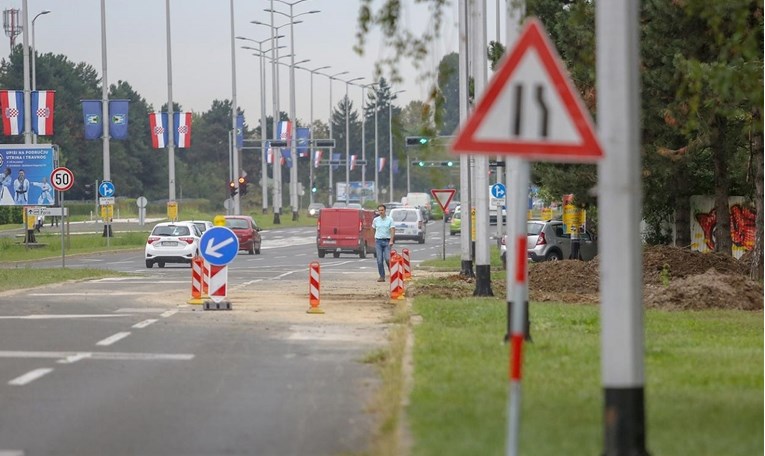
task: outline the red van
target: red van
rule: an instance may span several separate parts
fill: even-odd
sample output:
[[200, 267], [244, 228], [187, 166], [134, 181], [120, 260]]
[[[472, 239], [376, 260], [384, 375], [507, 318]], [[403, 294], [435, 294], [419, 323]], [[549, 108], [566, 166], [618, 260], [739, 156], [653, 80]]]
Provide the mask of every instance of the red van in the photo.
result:
[[324, 258], [327, 253], [332, 253], [334, 258], [338, 258], [341, 253], [349, 253], [358, 254], [360, 258], [366, 258], [368, 252], [375, 253], [374, 231], [372, 227], [372, 222], [375, 216], [373, 211], [349, 208], [325, 208], [320, 211], [317, 223], [317, 248], [319, 258]]

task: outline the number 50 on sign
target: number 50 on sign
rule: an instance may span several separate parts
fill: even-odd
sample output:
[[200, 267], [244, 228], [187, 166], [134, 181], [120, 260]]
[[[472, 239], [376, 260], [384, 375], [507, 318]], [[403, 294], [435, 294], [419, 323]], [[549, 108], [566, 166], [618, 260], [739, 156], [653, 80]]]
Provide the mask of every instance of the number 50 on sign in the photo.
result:
[[69, 190], [73, 186], [74, 182], [74, 177], [72, 171], [65, 167], [58, 167], [51, 172], [50, 178], [51, 184], [55, 190], [62, 192]]

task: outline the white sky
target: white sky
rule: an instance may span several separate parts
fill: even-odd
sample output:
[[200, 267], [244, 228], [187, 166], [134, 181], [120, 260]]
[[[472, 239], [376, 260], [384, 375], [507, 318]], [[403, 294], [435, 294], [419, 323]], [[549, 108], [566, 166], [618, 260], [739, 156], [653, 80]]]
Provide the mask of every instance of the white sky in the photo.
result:
[[[215, 99], [232, 99], [230, 0], [171, 0], [173, 99], [186, 110], [207, 111]], [[123, 79], [157, 109], [167, 101], [166, 28], [164, 0], [106, 0], [107, 79], [110, 84]], [[368, 38], [364, 57], [358, 56], [354, 49], [359, 0], [308, 0], [294, 6], [294, 14], [316, 9], [322, 12], [299, 17], [304, 22], [294, 26], [295, 61], [311, 59], [302, 65], [312, 69], [327, 65], [332, 67], [321, 72], [333, 74], [348, 70], [341, 78], [365, 77], [357, 83], [372, 83], [375, 61], [391, 52], [381, 47], [377, 34]], [[40, 53], [64, 54], [75, 63], [86, 62], [102, 73], [100, 0], [28, 0], [30, 28], [33, 16], [44, 10], [52, 10], [50, 14], [39, 16], [34, 26], [35, 44]], [[255, 126], [260, 116], [259, 59], [241, 45], [258, 45], [236, 39], [236, 87], [238, 104], [245, 112], [247, 125]], [[270, 27], [249, 23], [253, 20], [270, 23], [270, 0], [234, 0], [235, 35], [261, 40], [270, 37]], [[444, 55], [458, 49], [457, 0], [448, 6], [441, 38], [433, 47], [425, 67], [433, 70]], [[404, 105], [410, 101], [427, 99], [429, 83], [422, 82], [410, 62], [401, 62], [400, 72], [405, 81], [393, 90], [405, 89], [398, 105]], [[308, 71], [296, 70], [296, 92], [297, 118], [307, 122], [310, 118], [310, 80]], [[427, 9], [411, 0], [405, 0], [401, 25], [416, 31], [424, 30], [431, 21]], [[328, 77], [316, 75], [314, 79], [314, 118], [326, 121], [330, 107]], [[289, 112], [289, 67], [280, 66], [280, 110]], [[495, 39], [494, 13], [496, 2], [488, 0], [489, 39]], [[336, 105], [345, 92], [345, 84], [334, 81], [331, 104]], [[267, 74], [267, 115], [272, 114], [270, 65]], [[1, 9], [22, 8], [22, 0], [0, 0]], [[289, 55], [289, 26], [279, 28], [279, 33], [287, 35], [282, 44], [288, 47], [279, 51], [282, 55]], [[350, 86], [349, 95], [357, 108], [360, 104], [361, 88]], [[274, 9], [288, 13], [289, 6], [274, 1]], [[286, 16], [275, 15], [276, 26], [289, 22]], [[6, 37], [0, 52], [7, 56], [10, 40]], [[281, 60], [289, 64], [289, 57]]]

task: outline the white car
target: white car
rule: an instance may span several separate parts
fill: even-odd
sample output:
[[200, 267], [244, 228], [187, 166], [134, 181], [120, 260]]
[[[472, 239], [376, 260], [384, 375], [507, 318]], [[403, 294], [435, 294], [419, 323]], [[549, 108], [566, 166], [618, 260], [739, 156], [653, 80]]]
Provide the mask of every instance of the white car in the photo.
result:
[[209, 221], [201, 221], [194, 220], [190, 221], [183, 221], [195, 224], [199, 230], [202, 235], [205, 231], [210, 228], [214, 227], [213, 223]]
[[405, 239], [414, 240], [423, 245], [425, 241], [426, 230], [425, 226], [426, 222], [421, 210], [417, 208], [406, 207], [392, 209], [388, 215], [393, 219], [393, 225], [395, 229], [395, 242]]
[[191, 263], [194, 256], [198, 255], [201, 233], [195, 224], [190, 222], [163, 222], [156, 225], [149, 236], [145, 248], [145, 260], [147, 268], [152, 268], [155, 263], [162, 269], [166, 263]]

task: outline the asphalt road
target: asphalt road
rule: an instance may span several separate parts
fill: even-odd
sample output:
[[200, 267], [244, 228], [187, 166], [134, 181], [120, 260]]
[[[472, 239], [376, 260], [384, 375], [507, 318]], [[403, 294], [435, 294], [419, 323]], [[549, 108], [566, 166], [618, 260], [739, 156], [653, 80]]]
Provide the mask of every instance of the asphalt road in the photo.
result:
[[[377, 425], [368, 405], [380, 381], [374, 366], [361, 362], [366, 355], [386, 345], [387, 320], [391, 311], [385, 284], [377, 284], [375, 259], [346, 256], [320, 259], [324, 315], [307, 315], [307, 267], [316, 257], [314, 228], [296, 228], [264, 231], [261, 255], [240, 254], [229, 267], [229, 294], [233, 311], [206, 311], [185, 302], [190, 298], [190, 267], [181, 264], [146, 270], [142, 250], [67, 257], [67, 267], [98, 267], [136, 274], [129, 276], [0, 293], [0, 455], [208, 455], [231, 454], [285, 455], [332, 455], [364, 452]], [[410, 248], [413, 263], [441, 255], [440, 221], [429, 223], [427, 244], [401, 243], [398, 248]], [[60, 259], [31, 263], [30, 274], [37, 267], [61, 267]], [[459, 237], [447, 236], [449, 255], [459, 251]]]

